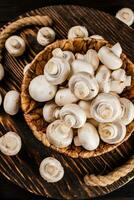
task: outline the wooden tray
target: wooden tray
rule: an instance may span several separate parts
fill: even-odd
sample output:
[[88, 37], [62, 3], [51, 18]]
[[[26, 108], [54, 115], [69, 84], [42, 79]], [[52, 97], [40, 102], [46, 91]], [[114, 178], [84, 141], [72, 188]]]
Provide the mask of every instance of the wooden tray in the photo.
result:
[[[0, 114], [0, 136], [10, 130], [14, 130], [20, 134], [23, 141], [23, 146], [21, 151], [16, 157], [8, 157], [0, 153], [0, 172], [11, 181], [31, 192], [36, 194], [54, 198], [55, 199], [87, 199], [90, 197], [94, 197], [106, 194], [115, 190], [125, 184], [133, 178], [134, 172], [129, 173], [126, 177], [121, 178], [120, 180], [109, 186], [105, 187], [87, 187], [84, 183], [83, 178], [88, 173], [105, 174], [126, 162], [133, 153], [134, 145], [134, 140], [133, 136], [126, 142], [113, 151], [104, 155], [95, 158], [87, 159], [73, 159], [60, 154], [50, 149], [43, 146], [34, 136], [24, 120], [22, 112], [13, 117], [6, 115], [1, 107]], [[36, 14], [45, 15], [49, 15], [54, 21], [53, 27], [57, 34], [57, 39], [67, 37], [67, 33], [70, 27], [79, 24], [87, 27], [90, 35], [95, 34], [99, 34], [103, 36], [112, 43], [119, 41], [124, 51], [134, 63], [134, 58], [133, 54], [134, 48], [134, 30], [111, 16], [102, 12], [92, 9], [76, 6], [51, 6], [28, 12], [22, 16], [38, 15]], [[37, 53], [43, 49], [36, 41], [36, 34], [39, 28], [40, 27], [31, 27], [23, 29], [15, 34], [21, 35], [27, 44], [27, 52], [21, 57], [16, 59], [11, 56], [4, 50], [4, 55], [3, 62], [6, 73], [4, 80], [0, 84], [0, 89], [3, 94], [4, 95], [8, 90], [13, 89], [20, 91], [21, 82], [23, 77], [23, 67], [32, 60]], [[61, 162], [65, 170], [65, 176], [60, 182], [51, 184], [46, 182], [40, 177], [38, 169], [41, 160], [49, 156], [53, 156]]]

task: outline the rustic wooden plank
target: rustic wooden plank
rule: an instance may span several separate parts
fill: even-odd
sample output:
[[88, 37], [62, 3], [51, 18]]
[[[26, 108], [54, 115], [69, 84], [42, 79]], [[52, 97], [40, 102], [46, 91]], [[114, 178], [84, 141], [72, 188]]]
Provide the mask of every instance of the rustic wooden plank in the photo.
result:
[[[1, 108], [0, 115], [0, 129], [2, 134], [9, 130], [15, 130], [21, 135], [23, 142], [23, 147], [20, 153], [14, 157], [9, 157], [5, 156], [0, 153], [0, 172], [1, 172], [12, 181], [31, 192], [41, 195], [55, 198], [70, 199], [86, 199], [90, 197], [94, 197], [106, 194], [120, 187], [133, 178], [134, 174], [133, 172], [110, 186], [104, 188], [98, 187], [86, 187], [83, 181], [83, 178], [86, 173], [105, 174], [127, 161], [133, 152], [134, 140], [133, 136], [127, 141], [116, 149], [109, 153], [95, 158], [85, 159], [73, 159], [65, 156], [45, 147], [35, 139], [31, 131], [25, 122], [21, 110], [17, 116], [12, 117], [6, 116]], [[66, 38], [67, 32], [71, 26], [78, 24], [84, 25], [88, 28], [89, 34], [100, 34], [110, 41], [112, 43], [119, 41], [123, 47], [124, 52], [128, 55], [128, 57], [134, 61], [133, 53], [134, 47], [134, 31], [113, 17], [105, 13], [84, 7], [74, 6], [50, 6], [52, 7], [41, 8], [23, 15], [24, 16], [40, 14], [43, 15], [48, 14], [54, 19], [54, 27], [53, 27], [57, 34], [57, 39], [62, 38]], [[26, 63], [30, 62], [39, 51], [43, 49], [36, 41], [36, 34], [39, 27], [30, 27], [17, 32], [26, 41], [27, 47], [26, 53], [21, 57], [16, 59], [12, 57], [4, 50], [4, 56], [3, 61], [6, 71], [6, 75], [0, 86], [0, 89], [4, 95], [7, 91], [13, 88], [20, 91], [21, 82], [23, 77], [23, 68]], [[48, 183], [41, 178], [39, 174], [38, 169], [41, 160], [48, 156], [54, 156], [61, 162], [65, 169], [65, 176], [60, 182], [52, 184]]]

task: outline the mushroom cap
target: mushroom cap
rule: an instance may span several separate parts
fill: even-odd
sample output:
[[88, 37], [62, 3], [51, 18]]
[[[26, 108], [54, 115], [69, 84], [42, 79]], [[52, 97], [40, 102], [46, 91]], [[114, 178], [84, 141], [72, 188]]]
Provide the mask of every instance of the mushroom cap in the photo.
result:
[[85, 124], [86, 120], [86, 113], [84, 111], [79, 105], [75, 104], [71, 103], [73, 104], [68, 104], [62, 107], [60, 111], [60, 118], [65, 121], [65, 123], [69, 126], [73, 127], [74, 128], [79, 128], [83, 126]]
[[85, 60], [93, 66], [94, 70], [94, 71], [98, 68], [99, 64], [99, 58], [97, 53], [94, 49], [90, 49], [86, 52], [85, 56]]
[[101, 62], [110, 69], [113, 70], [120, 68], [122, 65], [122, 60], [117, 56], [113, 53], [111, 49], [105, 46], [104, 46], [100, 48], [98, 52], [98, 55]]
[[114, 45], [113, 45], [111, 49], [114, 54], [119, 57], [120, 57], [122, 53], [122, 49], [120, 43], [119, 42], [117, 43]]
[[74, 103], [78, 101], [78, 98], [73, 94], [69, 88], [61, 88], [63, 89], [59, 89], [56, 94], [55, 97], [55, 101], [57, 105], [62, 106], [66, 105], [67, 104]]
[[48, 157], [44, 159], [41, 163], [39, 169], [40, 174], [42, 178], [48, 182], [57, 182], [61, 180], [63, 178], [64, 174], [64, 169], [61, 164], [58, 160], [52, 157]]
[[131, 26], [134, 22], [134, 11], [133, 13], [132, 9], [128, 8], [123, 8], [119, 10], [116, 14], [116, 18], [117, 18], [121, 21], [128, 25], [129, 26]]
[[124, 98], [120, 98], [121, 106], [122, 108], [121, 119], [120, 119], [123, 124], [126, 125], [127, 125], [133, 121], [134, 117], [134, 106], [132, 102], [128, 99]]
[[125, 81], [126, 79], [126, 73], [124, 69], [120, 68], [121, 69], [114, 70], [111, 74], [112, 79], [116, 80]]
[[76, 60], [84, 60], [85, 59], [85, 55], [84, 55], [80, 53], [76, 53], [75, 56]]
[[110, 122], [108, 123], [100, 123], [98, 129], [101, 139], [106, 143], [111, 144], [115, 144], [120, 142], [125, 138], [126, 132], [126, 127], [123, 123], [119, 122], [114, 122], [110, 123]]
[[119, 94], [121, 94], [125, 88], [126, 87], [125, 82], [121, 82], [120, 80], [111, 80], [110, 83], [110, 91], [115, 92]]
[[20, 36], [14, 35], [10, 37], [6, 40], [5, 45], [5, 46], [7, 50], [11, 55], [16, 57], [20, 56], [24, 53], [25, 49], [25, 42]]
[[90, 151], [94, 150], [99, 146], [100, 140], [98, 133], [95, 127], [90, 123], [85, 123], [85, 125], [79, 129], [78, 130], [78, 137], [79, 141], [83, 148], [85, 148], [85, 149]]
[[68, 34], [68, 39], [72, 40], [72, 39], [80, 37], [85, 38], [83, 37], [88, 37], [88, 32], [86, 28], [87, 27], [81, 26], [74, 26], [70, 28]]
[[44, 68], [44, 74], [47, 80], [54, 85], [57, 85], [63, 83], [68, 77], [70, 73], [70, 64], [65, 60], [67, 59], [56, 57], [52, 57], [47, 63]]
[[0, 80], [2, 80], [4, 76], [4, 68], [2, 64], [0, 62]]
[[12, 90], [8, 92], [7, 92], [4, 98], [4, 102], [3, 104], [5, 112], [9, 114], [9, 115], [13, 115], [17, 114], [18, 110], [19, 112], [20, 104], [20, 95], [18, 91]]
[[46, 130], [46, 135], [49, 142], [55, 146], [59, 148], [61, 148], [68, 147], [72, 142], [73, 137], [73, 133], [72, 129], [71, 129], [67, 126], [63, 120], [55, 120], [55, 121], [48, 125], [48, 126]]
[[86, 72], [92, 75], [94, 75], [94, 68], [91, 64], [84, 60], [77, 59], [73, 61], [71, 65], [72, 74], [75, 74], [79, 72]]
[[110, 90], [110, 81], [109, 83], [111, 74], [110, 68], [109, 70], [105, 65], [100, 65], [95, 76], [96, 79], [99, 85], [99, 91], [102, 92], [108, 93]]
[[0, 137], [0, 151], [4, 154], [9, 156], [13, 156], [17, 154], [18, 154], [19, 150], [20, 151], [22, 144], [20, 136], [14, 132], [10, 131], [11, 132], [8, 132], [4, 135]]
[[70, 79], [68, 85], [69, 83], [69, 86], [70, 90], [74, 93], [77, 98], [84, 100], [88, 100], [92, 99], [97, 95], [99, 90], [99, 86], [96, 79], [92, 76], [89, 74], [85, 72], [80, 72], [78, 73], [73, 75]]
[[48, 27], [43, 27], [40, 29], [39, 30], [37, 34], [37, 40], [40, 45], [45, 46], [54, 41], [55, 39], [55, 32], [52, 28]]
[[29, 89], [29, 93], [32, 98], [36, 101], [39, 102], [43, 102], [51, 100], [55, 95], [57, 89], [58, 88], [47, 81], [44, 75], [40, 75], [36, 77], [30, 82]]
[[91, 102], [90, 101], [86, 101], [80, 100], [78, 104], [81, 108], [85, 111], [87, 118], [91, 118], [92, 117], [90, 111]]
[[121, 115], [122, 109], [121, 110], [121, 105], [118, 97], [109, 93], [101, 93], [92, 101], [91, 106], [91, 114], [94, 119], [99, 122], [103, 123], [108, 122], [112, 122], [118, 119]]
[[46, 122], [51, 122], [55, 120], [54, 112], [57, 107], [58, 109], [58, 107], [55, 103], [49, 102], [45, 104], [43, 108], [43, 117]]

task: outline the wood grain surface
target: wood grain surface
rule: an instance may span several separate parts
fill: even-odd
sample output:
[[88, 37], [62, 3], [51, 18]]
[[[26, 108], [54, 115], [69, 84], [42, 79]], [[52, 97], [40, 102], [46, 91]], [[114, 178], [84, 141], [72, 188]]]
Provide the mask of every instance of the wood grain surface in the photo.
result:
[[[23, 147], [18, 156], [12, 157], [8, 157], [0, 154], [0, 172], [10, 180], [22, 187], [33, 193], [59, 199], [88, 199], [88, 198], [106, 194], [120, 187], [133, 178], [134, 174], [133, 172], [110, 186], [104, 188], [100, 187], [86, 187], [83, 181], [83, 178], [86, 173], [105, 174], [112, 170], [116, 167], [124, 163], [133, 153], [134, 140], [133, 136], [126, 142], [115, 150], [99, 157], [88, 159], [73, 159], [60, 154], [47, 148], [40, 144], [34, 137], [31, 131], [26, 124], [21, 111], [15, 117], [10, 117], [4, 113], [1, 108], [0, 119], [0, 125], [1, 135], [10, 130], [15, 130], [21, 135], [23, 142]], [[51, 6], [53, 7], [48, 7], [29, 12], [24, 16], [40, 14], [42, 15], [49, 14], [55, 22], [53, 27], [57, 34], [57, 39], [62, 38], [66, 38], [68, 30], [71, 26], [79, 24], [84, 25], [88, 28], [89, 34], [100, 34], [112, 43], [119, 41], [122, 46], [124, 51], [133, 62], [134, 60], [133, 54], [134, 48], [134, 31], [113, 17], [100, 11], [97, 11], [83, 7], [73, 6]], [[3, 61], [6, 71], [6, 75], [0, 86], [1, 91], [4, 95], [8, 90], [13, 89], [20, 91], [21, 82], [23, 77], [23, 67], [34, 58], [34, 56], [43, 48], [37, 44], [36, 38], [36, 34], [39, 28], [40, 27], [30, 27], [17, 32], [26, 42], [27, 46], [27, 50], [23, 56], [17, 59], [10, 56], [5, 50], [3, 51], [4, 55]], [[48, 156], [53, 156], [59, 160], [60, 160], [65, 169], [65, 176], [60, 182], [51, 184], [44, 181], [39, 175], [38, 168], [41, 160]]]

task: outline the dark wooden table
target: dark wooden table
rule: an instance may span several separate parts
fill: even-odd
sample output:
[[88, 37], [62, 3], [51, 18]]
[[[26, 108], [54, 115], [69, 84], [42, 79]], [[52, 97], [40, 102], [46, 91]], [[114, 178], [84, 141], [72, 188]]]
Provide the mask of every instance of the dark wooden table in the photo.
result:
[[[63, 4], [75, 4], [96, 8], [100, 10], [102, 10], [109, 13], [113, 15], [115, 15], [116, 11], [123, 7], [129, 7], [133, 9], [134, 11], [134, 0], [82, 0], [52, 0], [4, 0], [0, 0], [0, 26], [1, 26], [12, 19], [25, 12], [29, 10], [41, 7], [50, 5]], [[45, 199], [45, 198], [34, 195], [26, 191], [11, 183], [5, 178], [0, 173], [0, 199], [12, 199], [23, 200], [21, 199], [30, 200], [35, 200], [33, 199], [40, 200]], [[120, 198], [123, 200], [134, 200], [134, 181], [132, 181], [120, 189], [104, 197], [100, 197], [96, 199], [100, 200], [119, 200]], [[134, 29], [134, 24], [133, 27]]]

